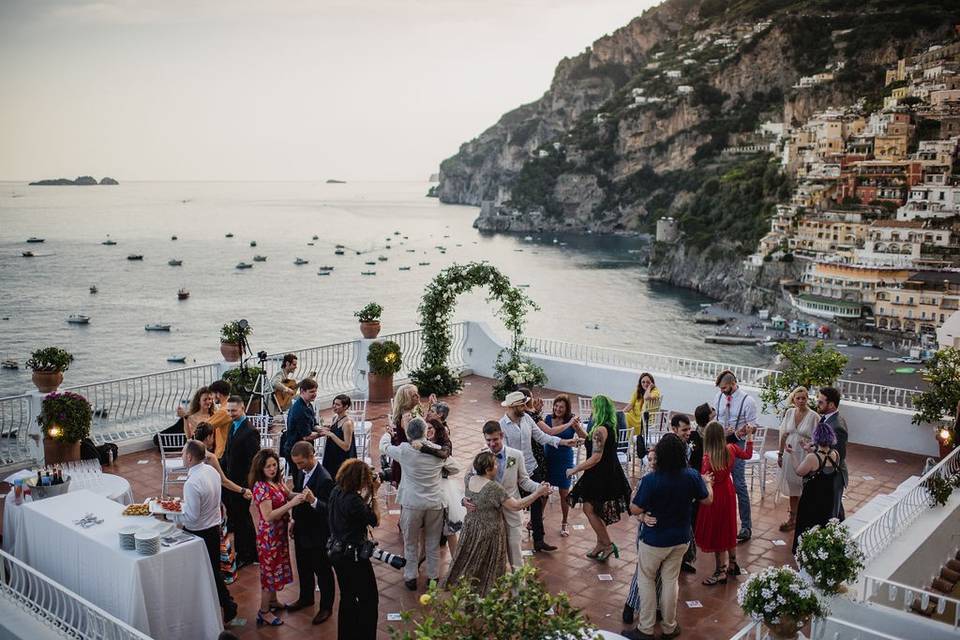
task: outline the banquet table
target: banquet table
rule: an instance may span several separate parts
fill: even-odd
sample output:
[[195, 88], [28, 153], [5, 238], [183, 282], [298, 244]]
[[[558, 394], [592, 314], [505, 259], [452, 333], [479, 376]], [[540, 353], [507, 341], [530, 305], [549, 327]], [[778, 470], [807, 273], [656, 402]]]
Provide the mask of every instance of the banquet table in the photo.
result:
[[[3, 513], [3, 548], [16, 557], [20, 557], [17, 552], [17, 544], [21, 538], [19, 534], [22, 526], [23, 512], [23, 507], [31, 502], [30, 496], [26, 496], [22, 504], [16, 504], [14, 489], [6, 494]], [[84, 487], [90, 491], [122, 505], [131, 504], [134, 500], [130, 483], [123, 477], [111, 474], [98, 474], [96, 479], [88, 482]], [[68, 494], [72, 495], [81, 487], [71, 484]]]
[[[63, 495], [22, 505], [22, 524], [14, 555], [37, 570], [156, 640], [176, 640], [191, 638], [215, 640], [223, 628], [211, 565], [203, 541], [197, 538], [169, 547], [161, 547], [159, 554], [148, 556], [120, 548], [118, 530], [130, 526], [154, 526], [159, 522], [151, 517], [122, 516], [123, 506], [83, 488]], [[84, 529], [74, 523], [90, 513], [103, 520], [102, 524]]]

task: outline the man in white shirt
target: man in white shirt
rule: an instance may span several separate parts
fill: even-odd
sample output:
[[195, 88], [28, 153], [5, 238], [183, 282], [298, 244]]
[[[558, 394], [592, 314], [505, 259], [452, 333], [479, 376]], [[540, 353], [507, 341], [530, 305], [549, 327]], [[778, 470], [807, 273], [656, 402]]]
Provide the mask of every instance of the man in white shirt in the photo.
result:
[[[716, 384], [720, 391], [715, 400], [716, 420], [724, 427], [728, 443], [736, 444], [741, 449], [745, 448], [746, 426], [756, 425], [758, 413], [756, 403], [753, 398], [740, 388], [735, 373], [726, 369], [717, 377]], [[741, 525], [737, 538], [739, 544], [748, 540], [752, 537], [751, 505], [745, 478], [745, 461], [738, 458], [734, 464], [732, 476], [736, 492]]]
[[[541, 445], [562, 446], [574, 447], [579, 445], [578, 438], [564, 439], [548, 434], [541, 430], [526, 412], [527, 397], [519, 390], [508, 394], [501, 406], [506, 407], [506, 412], [499, 422], [507, 446], [522, 452], [527, 475], [535, 482], [546, 479], [545, 469], [540, 470], [532, 450], [532, 439]], [[545, 542], [543, 522], [543, 500], [536, 500], [530, 507], [531, 524], [535, 551], [554, 551], [556, 547]]]
[[201, 538], [205, 544], [212, 568], [220, 605], [223, 609], [223, 617], [225, 625], [237, 615], [237, 606], [231, 597], [224, 583], [220, 565], [220, 529], [222, 521], [220, 502], [221, 496], [221, 479], [219, 473], [212, 467], [205, 464], [206, 450], [203, 444], [196, 440], [188, 440], [182, 452], [183, 465], [187, 470], [187, 479], [183, 489], [182, 515], [176, 517], [177, 522], [182, 525], [184, 530]]

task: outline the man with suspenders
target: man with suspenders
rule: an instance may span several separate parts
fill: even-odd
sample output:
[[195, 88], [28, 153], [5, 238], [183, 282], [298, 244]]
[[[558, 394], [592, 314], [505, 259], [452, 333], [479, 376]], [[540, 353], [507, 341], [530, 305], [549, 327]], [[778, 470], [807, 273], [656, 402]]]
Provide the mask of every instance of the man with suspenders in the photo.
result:
[[[756, 425], [758, 413], [756, 403], [752, 397], [739, 388], [736, 377], [732, 371], [726, 370], [719, 374], [715, 385], [721, 390], [715, 400], [716, 420], [724, 427], [728, 443], [737, 444], [742, 450], [745, 446], [746, 425]], [[732, 475], [737, 496], [738, 507], [741, 523], [741, 528], [737, 536], [738, 543], [746, 542], [752, 535], [751, 505], [745, 478], [745, 460], [736, 459]]]

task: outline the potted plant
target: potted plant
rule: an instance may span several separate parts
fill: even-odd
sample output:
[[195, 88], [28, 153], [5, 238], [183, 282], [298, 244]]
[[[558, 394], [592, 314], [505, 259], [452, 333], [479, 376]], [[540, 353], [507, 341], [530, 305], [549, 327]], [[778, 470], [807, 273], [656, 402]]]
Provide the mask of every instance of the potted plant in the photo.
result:
[[799, 630], [804, 627], [812, 616], [820, 617], [827, 614], [827, 609], [817, 594], [805, 580], [794, 570], [787, 566], [781, 567], [770, 567], [753, 576], [741, 586], [738, 592], [738, 602], [745, 613], [755, 620], [763, 622], [772, 637], [782, 640], [789, 640], [797, 637]]
[[89, 436], [93, 412], [90, 403], [82, 396], [72, 392], [53, 392], [44, 398], [38, 420], [44, 435], [44, 464], [53, 464], [80, 459], [80, 442]]
[[382, 306], [374, 302], [371, 302], [353, 314], [359, 319], [361, 334], [366, 339], [371, 339], [376, 338], [379, 333], [381, 328], [380, 319], [383, 310]]
[[815, 586], [825, 593], [834, 594], [845, 591], [844, 582], [854, 582], [863, 568], [864, 555], [859, 545], [853, 540], [847, 527], [832, 518], [825, 527], [817, 525], [805, 532], [800, 537], [796, 557], [799, 566], [810, 578]]
[[499, 354], [495, 364], [493, 394], [495, 398], [502, 401], [507, 394], [522, 386], [530, 388], [542, 386], [547, 382], [547, 377], [542, 368], [536, 365], [529, 359], [504, 348]]
[[68, 369], [73, 357], [70, 353], [58, 347], [47, 347], [33, 352], [30, 359], [26, 362], [26, 366], [33, 370], [32, 381], [41, 393], [49, 393], [55, 391], [63, 381], [63, 372]]
[[[941, 459], [950, 453], [956, 446], [956, 420], [960, 418], [960, 362], [960, 350], [950, 347], [946, 347], [937, 351], [925, 365], [923, 371], [923, 377], [929, 387], [913, 399], [913, 404], [916, 411], [911, 421], [912, 425], [929, 424], [934, 425], [934, 436], [938, 443]], [[953, 421], [947, 418], [952, 412], [955, 417]]]
[[596, 637], [596, 632], [579, 610], [572, 606], [566, 593], [555, 595], [548, 592], [536, 575], [536, 569], [529, 564], [516, 571], [509, 572], [499, 578], [487, 594], [478, 594], [467, 580], [459, 582], [449, 595], [440, 596], [440, 589], [434, 584], [419, 600], [423, 606], [416, 620], [410, 610], [402, 612], [403, 619], [410, 623], [406, 629], [390, 629], [391, 636], [398, 640], [486, 640], [494, 637], [503, 640], [583, 640]]
[[237, 362], [241, 359], [242, 353], [242, 346], [246, 339], [252, 332], [252, 328], [246, 320], [230, 321], [222, 326], [220, 338], [221, 339], [220, 350], [225, 361], [230, 362]]
[[[246, 404], [249, 400], [255, 388], [258, 377], [263, 373], [263, 369], [256, 366], [241, 366], [227, 371], [223, 374], [222, 379], [231, 385], [231, 393], [240, 396]], [[255, 398], [249, 407], [249, 413], [256, 414], [260, 412], [260, 398]]]
[[387, 402], [393, 395], [393, 376], [400, 370], [402, 363], [400, 348], [396, 341], [377, 341], [371, 344], [367, 355], [368, 371], [368, 399], [372, 402]]

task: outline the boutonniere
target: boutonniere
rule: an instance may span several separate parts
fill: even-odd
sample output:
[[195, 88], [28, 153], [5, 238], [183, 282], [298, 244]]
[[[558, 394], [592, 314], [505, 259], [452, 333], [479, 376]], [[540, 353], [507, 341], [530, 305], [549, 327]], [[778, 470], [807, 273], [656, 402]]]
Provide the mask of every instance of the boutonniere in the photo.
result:
[[509, 468], [516, 465], [516, 458], [508, 457], [507, 460], [506, 467]]

